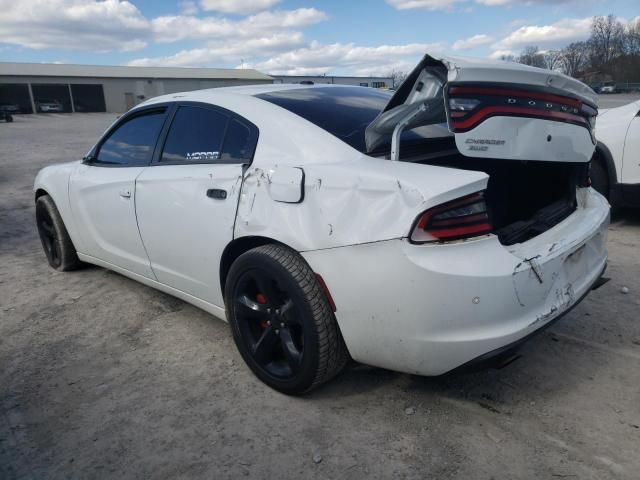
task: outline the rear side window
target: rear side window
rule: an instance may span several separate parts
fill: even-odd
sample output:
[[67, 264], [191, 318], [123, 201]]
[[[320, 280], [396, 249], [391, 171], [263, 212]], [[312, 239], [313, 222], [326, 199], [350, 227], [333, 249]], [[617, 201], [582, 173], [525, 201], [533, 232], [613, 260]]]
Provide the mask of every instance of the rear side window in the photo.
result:
[[160, 162], [171, 163], [205, 163], [218, 161], [221, 157], [221, 149], [229, 117], [222, 113], [212, 109], [190, 106], [180, 106], [174, 117], [166, 139]]
[[243, 123], [236, 119], [231, 119], [228, 125], [222, 151], [221, 160], [225, 162], [242, 162], [251, 160], [255, 146], [254, 137], [249, 127]]
[[130, 166], [144, 166], [150, 163], [157, 140], [165, 119], [165, 110], [154, 111], [136, 116], [127, 120], [116, 128], [101, 145], [94, 162], [100, 164]]
[[305, 88], [271, 92], [257, 95], [257, 97], [286, 109], [300, 116], [337, 137], [361, 152], [366, 152], [365, 137], [365, 130], [368, 124], [373, 121], [386, 105], [391, 97], [390, 93], [370, 88], [354, 87], [327, 87]]

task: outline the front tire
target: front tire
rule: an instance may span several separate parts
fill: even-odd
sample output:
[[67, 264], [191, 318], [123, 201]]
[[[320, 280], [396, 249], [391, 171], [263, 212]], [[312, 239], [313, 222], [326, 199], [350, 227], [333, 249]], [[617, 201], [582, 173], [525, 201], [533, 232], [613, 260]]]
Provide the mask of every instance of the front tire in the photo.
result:
[[69, 236], [59, 212], [52, 198], [48, 195], [42, 195], [36, 201], [36, 221], [39, 234], [46, 257], [51, 267], [59, 271], [68, 271], [76, 269], [80, 267], [81, 263], [78, 257], [74, 246]]
[[286, 394], [302, 394], [331, 379], [343, 369], [348, 359], [348, 353], [329, 303], [312, 270], [296, 252], [282, 245], [271, 244], [255, 248], [238, 257], [231, 267], [226, 283], [225, 300], [228, 317], [236, 345], [246, 363], [258, 378], [271, 387]]

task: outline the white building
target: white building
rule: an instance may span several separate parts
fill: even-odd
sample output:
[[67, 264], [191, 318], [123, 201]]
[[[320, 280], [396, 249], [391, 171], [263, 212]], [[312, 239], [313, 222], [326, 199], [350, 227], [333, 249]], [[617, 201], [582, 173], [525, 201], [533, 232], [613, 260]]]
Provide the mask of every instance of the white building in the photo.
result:
[[90, 65], [16, 63], [0, 62], [0, 105], [6, 104], [17, 105], [23, 113], [38, 111], [41, 103], [59, 102], [65, 112], [83, 111], [102, 112], [124, 112], [139, 103], [149, 98], [168, 93], [226, 86], [273, 83], [273, 79], [269, 76], [252, 69], [185, 68], [161, 67], [100, 66]]
[[297, 84], [336, 84], [360, 86], [378, 88], [394, 88], [392, 77], [369, 77], [347, 76], [301, 76], [277, 75], [269, 74], [274, 79], [274, 83]]

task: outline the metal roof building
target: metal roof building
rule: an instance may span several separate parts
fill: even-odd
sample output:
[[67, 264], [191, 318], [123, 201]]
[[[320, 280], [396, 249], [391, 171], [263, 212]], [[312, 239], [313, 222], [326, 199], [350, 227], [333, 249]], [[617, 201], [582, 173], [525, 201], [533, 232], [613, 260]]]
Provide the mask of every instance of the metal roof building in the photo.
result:
[[393, 78], [389, 77], [359, 76], [312, 75], [281, 75], [271, 74], [274, 80], [274, 83], [295, 84], [337, 84], [379, 88], [394, 88]]
[[75, 112], [123, 112], [149, 98], [168, 93], [226, 86], [272, 83], [274, 78], [252, 69], [235, 69], [113, 66], [60, 64], [16, 63], [0, 62], [0, 104], [25, 113], [52, 111]]

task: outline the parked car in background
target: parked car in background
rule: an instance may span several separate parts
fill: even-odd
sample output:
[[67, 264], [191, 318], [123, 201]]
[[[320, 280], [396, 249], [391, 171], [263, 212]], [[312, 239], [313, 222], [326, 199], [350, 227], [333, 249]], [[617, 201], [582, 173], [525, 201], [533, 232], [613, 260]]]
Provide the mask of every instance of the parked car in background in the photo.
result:
[[9, 123], [9, 122], [13, 122], [13, 118], [12, 114], [8, 111], [0, 109], [0, 120], [3, 120]]
[[57, 270], [72, 270], [84, 262], [100, 265], [180, 298], [229, 321], [235, 342], [248, 367], [266, 384], [288, 394], [301, 394], [336, 376], [351, 358], [366, 364], [419, 375], [439, 375], [462, 366], [508, 357], [523, 341], [570, 310], [601, 282], [607, 259], [608, 202], [588, 184], [588, 170], [595, 146], [592, 128], [596, 113], [596, 95], [585, 85], [559, 73], [511, 63], [426, 56], [393, 95], [376, 89], [331, 85], [263, 85], [211, 89], [159, 96], [137, 106], [118, 119], [82, 160], [48, 167], [38, 173], [34, 186], [37, 226], [49, 264]]
[[64, 108], [62, 104], [57, 100], [40, 100], [36, 102], [36, 107], [38, 111], [43, 113], [58, 112], [63, 112]]
[[610, 203], [615, 206], [640, 206], [640, 100], [624, 106], [601, 110], [597, 118], [596, 135], [598, 142], [592, 163], [590, 176], [594, 188], [609, 199]]
[[16, 114], [21, 112], [21, 108], [19, 105], [15, 104], [0, 104], [0, 111], [8, 112], [8, 113], [12, 114]]
[[616, 86], [615, 82], [604, 82], [600, 88], [599, 89], [599, 93], [604, 94], [611, 94], [616, 93]]

